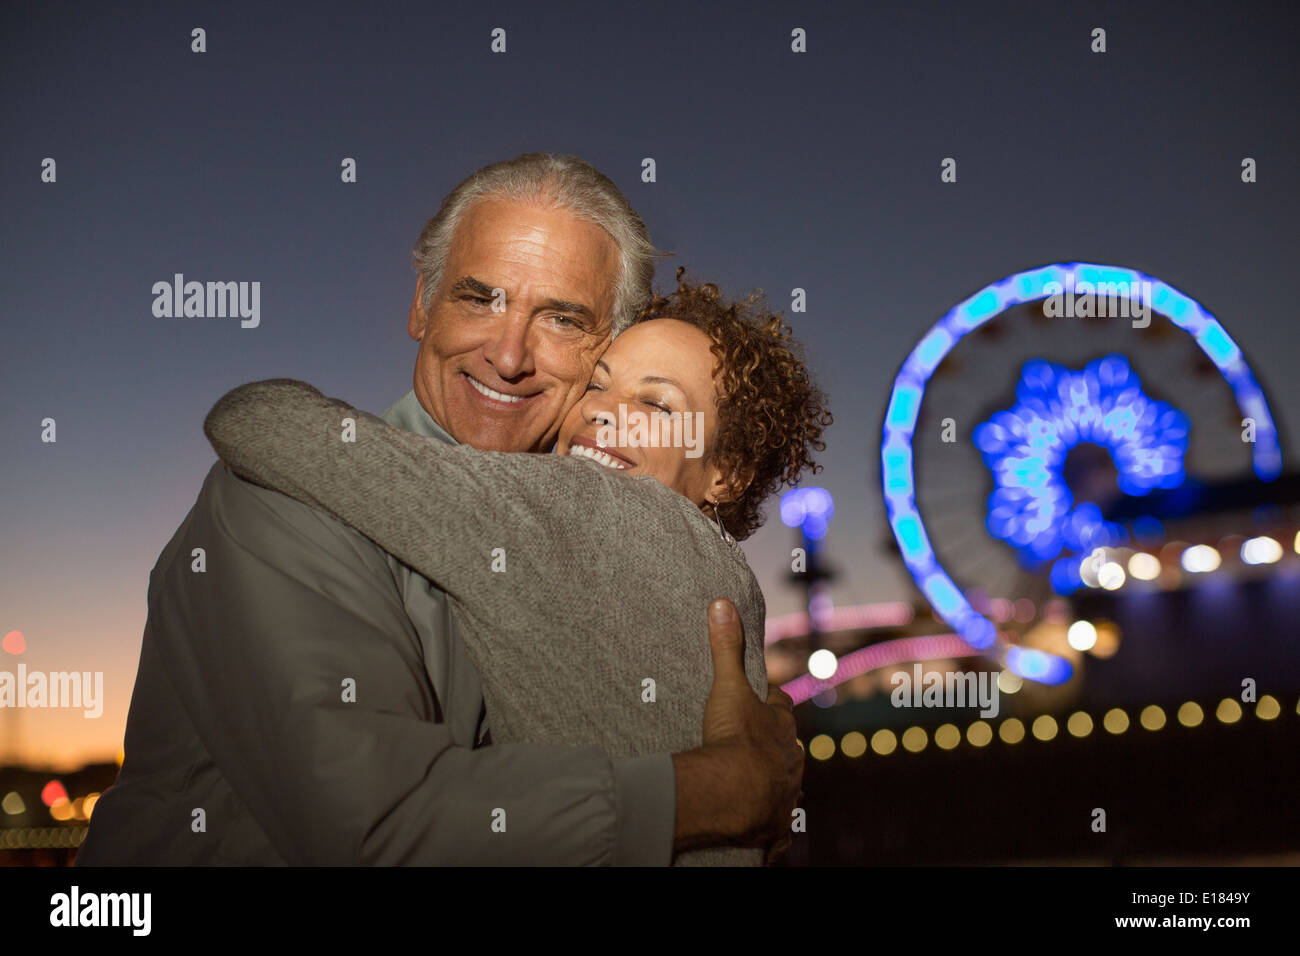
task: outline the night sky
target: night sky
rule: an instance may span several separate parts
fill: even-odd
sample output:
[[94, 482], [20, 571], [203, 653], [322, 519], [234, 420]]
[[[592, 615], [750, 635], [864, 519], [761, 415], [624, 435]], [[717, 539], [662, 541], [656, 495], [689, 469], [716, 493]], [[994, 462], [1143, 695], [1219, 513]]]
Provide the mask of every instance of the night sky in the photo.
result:
[[[913, 598], [916, 593], [886, 541], [878, 478], [879, 429], [893, 374], [919, 336], [951, 306], [993, 280], [1040, 263], [1080, 260], [1136, 267], [1186, 292], [1220, 317], [1267, 388], [1289, 467], [1300, 435], [1294, 295], [1297, 231], [1296, 19], [1290, 4], [1001, 4], [976, 13], [968, 4], [905, 3], [891, 9], [792, 3], [591, 5], [492, 4], [262, 5], [223, 4], [7, 5], [0, 19], [0, 174], [3, 307], [0, 503], [0, 634], [22, 630], [29, 669], [104, 671], [107, 701], [98, 721], [58, 710], [0, 713], [0, 753], [20, 739], [20, 758], [61, 763], [112, 757], [121, 741], [146, 613], [146, 580], [158, 554], [191, 505], [214, 458], [200, 426], [214, 400], [240, 382], [295, 377], [378, 414], [410, 387], [416, 348], [405, 329], [415, 278], [409, 249], [446, 192], [478, 166], [532, 150], [576, 153], [622, 187], [659, 247], [674, 253], [656, 272], [662, 287], [679, 265], [735, 294], [761, 287], [788, 314], [792, 288], [807, 289], [808, 312], [788, 315], [836, 415], [819, 477], [838, 505], [827, 548], [838, 569], [836, 604]], [[152, 286], [178, 272], [198, 281], [261, 281], [261, 326], [244, 330], [237, 319], [154, 318]], [[794, 540], [771, 507], [769, 525], [745, 546], [774, 614], [798, 609], [801, 595], [783, 581]], [[949, 393], [983, 405], [1010, 391], [1012, 381], [986, 379], [967, 364]], [[340, 182], [342, 158], [358, 160], [358, 183]], [[940, 183], [942, 158], [958, 160], [958, 182]], [[1106, 28], [1108, 52], [1090, 53], [1092, 29]], [[1257, 160], [1258, 183], [1241, 182], [1241, 159]], [[207, 30], [207, 53], [190, 52], [192, 28]], [[490, 53], [492, 28], [507, 30], [507, 52]], [[41, 420], [57, 420], [57, 443], [41, 442]], [[807, 53], [790, 51], [793, 28], [807, 30]], [[656, 159], [657, 182], [641, 182], [642, 158]], [[44, 158], [56, 159], [57, 183], [40, 181]]]

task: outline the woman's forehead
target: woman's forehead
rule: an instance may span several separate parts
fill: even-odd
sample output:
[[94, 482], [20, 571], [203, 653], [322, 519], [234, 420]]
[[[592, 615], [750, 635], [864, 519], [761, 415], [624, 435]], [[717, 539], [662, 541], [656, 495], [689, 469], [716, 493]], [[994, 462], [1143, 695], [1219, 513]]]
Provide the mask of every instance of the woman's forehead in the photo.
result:
[[614, 340], [605, 353], [606, 364], [616, 371], [625, 372], [627, 369], [614, 369], [611, 358], [623, 363], [666, 363], [681, 370], [682, 365], [688, 365], [697, 376], [708, 377], [714, 364], [709, 337], [701, 330], [683, 321], [671, 318], [660, 318], [637, 323], [625, 331]]

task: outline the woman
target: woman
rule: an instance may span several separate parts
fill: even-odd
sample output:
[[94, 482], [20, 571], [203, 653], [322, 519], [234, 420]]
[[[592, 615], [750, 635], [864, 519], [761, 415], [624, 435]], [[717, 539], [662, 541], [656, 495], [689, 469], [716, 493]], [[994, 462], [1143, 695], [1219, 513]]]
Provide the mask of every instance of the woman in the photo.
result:
[[[728, 304], [712, 285], [690, 287], [679, 272], [677, 292], [654, 300], [602, 356], [584, 396], [565, 418], [554, 455], [488, 452], [412, 435], [290, 379], [243, 385], [224, 396], [209, 414], [204, 428], [217, 453], [239, 475], [320, 508], [347, 523], [445, 590], [459, 615], [467, 648], [481, 674], [493, 744], [526, 742], [598, 747], [613, 757], [684, 751], [698, 746], [713, 665], [700, 617], [709, 600], [728, 597], [739, 609], [746, 635], [745, 668], [755, 692], [766, 698], [763, 597], [738, 543], [762, 524], [760, 506], [779, 485], [797, 483], [830, 420], [821, 394], [810, 382], [779, 317], [763, 314], [759, 298]], [[680, 854], [677, 863], [758, 863], [761, 850], [713, 849]]]

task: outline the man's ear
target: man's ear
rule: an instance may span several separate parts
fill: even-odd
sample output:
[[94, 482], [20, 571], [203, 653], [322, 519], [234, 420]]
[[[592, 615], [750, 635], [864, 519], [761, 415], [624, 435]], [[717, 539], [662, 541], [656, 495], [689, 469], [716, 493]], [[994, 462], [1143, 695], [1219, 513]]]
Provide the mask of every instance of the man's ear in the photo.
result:
[[426, 311], [423, 307], [421, 301], [423, 290], [423, 275], [417, 277], [417, 283], [408, 319], [408, 334], [414, 341], [421, 341], [426, 331], [428, 318]]

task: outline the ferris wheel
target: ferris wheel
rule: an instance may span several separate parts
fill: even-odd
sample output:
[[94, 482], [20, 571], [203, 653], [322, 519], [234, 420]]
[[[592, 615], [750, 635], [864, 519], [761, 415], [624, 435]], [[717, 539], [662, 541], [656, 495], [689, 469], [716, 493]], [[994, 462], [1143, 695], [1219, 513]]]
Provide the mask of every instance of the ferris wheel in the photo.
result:
[[1194, 299], [1155, 278], [1125, 267], [1063, 262], [1019, 272], [992, 283], [952, 308], [920, 338], [895, 377], [881, 435], [881, 482], [889, 523], [904, 564], [934, 610], [966, 642], [1021, 677], [1051, 685], [1068, 681], [1073, 669], [1065, 657], [1024, 645], [1027, 621], [991, 612], [984, 595], [1000, 595], [1041, 606], [1055, 596], [1069, 595], [1098, 570], [1089, 561], [1103, 549], [1126, 545], [1136, 535], [1133, 525], [1104, 518], [1117, 502], [1177, 487], [1190, 477], [1220, 481], [1246, 473], [1265, 483], [1281, 474], [1282, 458], [1275, 424], [1263, 390], [1235, 342], [1217, 319]]

